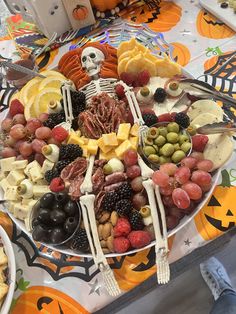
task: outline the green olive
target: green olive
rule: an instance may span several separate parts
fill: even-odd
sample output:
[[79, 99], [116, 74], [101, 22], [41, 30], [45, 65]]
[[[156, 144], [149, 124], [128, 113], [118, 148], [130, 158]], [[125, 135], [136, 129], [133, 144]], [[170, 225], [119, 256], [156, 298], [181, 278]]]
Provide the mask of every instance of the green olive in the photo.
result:
[[167, 135], [167, 137], [166, 137], [168, 142], [173, 144], [177, 143], [179, 139], [179, 135], [177, 133], [173, 132], [169, 132]]
[[159, 155], [163, 155], [162, 147], [160, 147], [159, 150]]
[[158, 153], [159, 149], [160, 148], [156, 145], [154, 144], [151, 146], [153, 146], [157, 153]]
[[147, 217], [151, 215], [150, 207], [147, 205], [148, 206], [141, 207], [140, 211], [139, 211], [143, 218]]
[[146, 138], [144, 141], [145, 144], [150, 146], [153, 145], [153, 140], [149, 138]]
[[159, 136], [159, 132], [158, 128], [154, 127], [150, 128], [148, 131], [148, 136], [147, 134], [148, 138], [152, 138], [153, 139], [157, 138], [158, 134]]
[[190, 142], [184, 142], [181, 146], [181, 150], [186, 153], [190, 150], [192, 145], [191, 144]]
[[179, 163], [185, 156], [186, 158], [186, 154], [181, 150], [178, 150], [176, 151], [175, 151], [171, 158], [174, 163]]
[[189, 125], [188, 129], [187, 127], [187, 132], [192, 136], [196, 135], [197, 131], [195, 130], [197, 129], [195, 125]]
[[175, 144], [174, 145], [175, 152], [177, 150], [180, 150], [180, 146], [179, 143], [177, 143]]
[[148, 156], [148, 160], [155, 163], [159, 163], [159, 156], [155, 154], [152, 154]]
[[166, 140], [164, 136], [163, 135], [159, 135], [154, 141], [154, 142], [157, 146], [161, 146], [165, 144], [166, 142]]
[[157, 153], [156, 152], [154, 148], [155, 147], [149, 146], [145, 146], [143, 149], [144, 154], [148, 157], [149, 155]]
[[160, 165], [171, 162], [171, 159], [169, 157], [161, 156], [159, 158], [159, 163]]
[[164, 127], [159, 127], [159, 134], [165, 137], [166, 137], [166, 136], [168, 132], [167, 133], [167, 128], [163, 126]]
[[112, 167], [108, 164], [105, 164], [103, 168], [103, 171], [105, 175], [108, 175], [112, 173], [113, 171]]
[[168, 124], [167, 127], [168, 132], [173, 132], [178, 133], [179, 131], [179, 126], [176, 122], [172, 122]]
[[181, 146], [184, 142], [188, 142], [189, 141], [189, 137], [185, 134], [181, 134], [180, 136], [179, 134], [179, 143]]
[[174, 152], [174, 146], [172, 145], [173, 144], [167, 143], [160, 149], [162, 150], [162, 154], [166, 157], [167, 157], [171, 156]]

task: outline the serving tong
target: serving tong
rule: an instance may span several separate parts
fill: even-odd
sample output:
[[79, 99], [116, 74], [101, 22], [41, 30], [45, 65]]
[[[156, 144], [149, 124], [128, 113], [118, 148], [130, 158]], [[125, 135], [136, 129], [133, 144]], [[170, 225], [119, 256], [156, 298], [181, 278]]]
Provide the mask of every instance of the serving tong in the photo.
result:
[[4, 68], [5, 69], [7, 68], [12, 69], [18, 72], [24, 73], [25, 74], [33, 76], [31, 77], [37, 77], [35, 76], [42, 78], [46, 78], [45, 76], [41, 74], [36, 71], [32, 70], [18, 64], [12, 63], [12, 61], [6, 61], [0, 60], [0, 67]]
[[102, 275], [106, 289], [111, 296], [118, 296], [121, 292], [117, 282], [104, 254], [102, 250], [99, 238], [96, 221], [94, 208], [95, 196], [93, 193], [92, 174], [95, 159], [95, 155], [91, 155], [89, 158], [87, 171], [83, 182], [80, 187], [80, 190], [83, 195], [80, 198], [80, 205], [81, 205], [84, 224], [88, 239], [91, 251], [95, 264], [100, 271]]
[[197, 133], [202, 134], [208, 134], [206, 135], [212, 134], [227, 133], [232, 132], [236, 132], [236, 123], [234, 122], [229, 121], [225, 122], [216, 122], [211, 124], [207, 124], [201, 127], [197, 128]]

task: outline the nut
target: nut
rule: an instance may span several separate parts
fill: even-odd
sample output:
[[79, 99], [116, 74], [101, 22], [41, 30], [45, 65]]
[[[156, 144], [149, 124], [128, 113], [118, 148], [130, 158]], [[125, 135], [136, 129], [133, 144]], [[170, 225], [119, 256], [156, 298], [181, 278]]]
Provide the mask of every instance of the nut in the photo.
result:
[[102, 212], [102, 215], [100, 219], [99, 220], [100, 223], [102, 224], [106, 223], [109, 219], [110, 217], [110, 213], [108, 212], [104, 212], [106, 211]]
[[103, 225], [101, 224], [99, 225], [98, 226], [98, 231], [99, 239], [102, 240], [103, 238], [103, 234], [102, 236], [103, 230]]
[[113, 211], [111, 214], [110, 220], [113, 226], [115, 226], [117, 223], [118, 219], [118, 215], [116, 211]]
[[102, 248], [103, 253], [106, 254], [110, 253], [109, 249], [107, 248]]
[[100, 243], [102, 248], [106, 248], [107, 246], [107, 242], [105, 240], [101, 240]]
[[110, 251], [110, 252], [114, 252], [113, 244], [113, 240], [114, 240], [113, 236], [112, 236], [108, 237], [108, 238], [106, 242], [107, 246]]
[[106, 223], [103, 227], [102, 232], [102, 236], [105, 241], [111, 234], [111, 230], [112, 226], [111, 223], [107, 222], [109, 223]]

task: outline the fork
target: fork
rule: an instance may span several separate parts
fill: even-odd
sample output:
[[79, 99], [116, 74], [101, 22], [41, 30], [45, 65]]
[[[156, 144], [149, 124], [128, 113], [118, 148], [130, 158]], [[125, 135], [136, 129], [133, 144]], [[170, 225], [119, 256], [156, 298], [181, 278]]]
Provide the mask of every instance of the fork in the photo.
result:
[[[170, 278], [170, 270], [168, 261], [167, 256], [168, 258], [168, 240], [166, 223], [164, 207], [162, 202], [160, 193], [159, 186], [154, 186], [152, 180], [150, 179], [154, 171], [147, 166], [142, 159], [140, 155], [138, 155], [138, 163], [141, 169], [141, 174], [143, 181], [143, 185], [147, 193], [150, 207], [156, 241], [155, 248], [156, 257], [157, 275], [157, 280], [159, 284], [165, 284], [169, 282]], [[157, 205], [158, 205], [160, 213], [161, 221], [161, 225], [160, 224]], [[161, 226], [162, 224], [162, 233], [161, 230]]]
[[80, 187], [80, 192], [85, 195], [80, 197], [80, 201], [84, 223], [85, 228], [87, 235], [92, 254], [95, 264], [100, 271], [102, 275], [106, 289], [111, 296], [118, 296], [121, 292], [117, 282], [104, 254], [102, 250], [100, 242], [97, 228], [94, 208], [95, 196], [94, 194], [88, 194], [93, 192], [92, 175], [93, 167], [95, 159], [95, 155], [91, 155], [89, 158], [89, 162], [85, 178], [83, 182]]

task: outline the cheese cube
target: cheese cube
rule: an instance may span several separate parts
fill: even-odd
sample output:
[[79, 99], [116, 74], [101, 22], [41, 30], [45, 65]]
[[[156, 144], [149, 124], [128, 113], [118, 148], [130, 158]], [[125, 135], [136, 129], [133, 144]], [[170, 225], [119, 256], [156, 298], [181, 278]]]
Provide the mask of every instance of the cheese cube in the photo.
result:
[[87, 145], [85, 145], [81, 146], [81, 147], [83, 151], [83, 155], [82, 156], [86, 158], [90, 156], [89, 155], [87, 148]]
[[81, 136], [81, 139], [85, 142], [83, 143], [87, 145], [89, 141], [89, 139], [83, 136]]
[[5, 173], [2, 171], [0, 171], [0, 180], [4, 179], [5, 177]]
[[114, 148], [110, 146], [106, 146], [104, 143], [103, 137], [102, 137], [98, 139], [97, 142], [98, 146], [102, 151], [102, 152], [106, 154], [107, 153], [113, 149]]
[[129, 133], [131, 128], [131, 124], [129, 123], [121, 123], [119, 126], [117, 135], [117, 139], [123, 141], [127, 140], [129, 136]]
[[50, 161], [47, 159], [45, 159], [42, 166], [41, 171], [41, 172], [44, 176], [46, 172], [50, 170], [52, 170], [53, 166], [54, 168], [54, 163]]
[[115, 150], [115, 152], [118, 158], [122, 158], [124, 154], [127, 150], [132, 148], [132, 145], [129, 140], [127, 140], [125, 141], [118, 146]]
[[74, 132], [70, 134], [68, 140], [67, 139], [67, 144], [73, 144], [80, 145], [84, 145], [85, 143], [84, 139], [79, 136]]
[[37, 185], [48, 185], [48, 183], [45, 179], [41, 179], [37, 181], [36, 184]]
[[33, 188], [33, 193], [35, 198], [39, 198], [45, 194], [49, 192], [50, 192], [49, 186], [43, 185], [34, 185]]
[[15, 217], [21, 220], [23, 220], [27, 217], [28, 217], [30, 213], [30, 209], [27, 205], [17, 204], [14, 207], [14, 211], [13, 213]]
[[12, 170], [14, 170], [25, 169], [28, 164], [28, 160], [17, 160], [13, 162], [12, 165]]
[[101, 151], [100, 150], [99, 159], [111, 160], [110, 159], [114, 158], [118, 158], [114, 150], [111, 151], [105, 154]]
[[87, 150], [89, 154], [96, 155], [98, 150], [98, 147], [97, 140], [91, 139], [90, 138], [87, 146]]
[[6, 192], [7, 188], [11, 186], [8, 181], [7, 178], [5, 178], [1, 180], [0, 183], [0, 187], [3, 189], [4, 193]]
[[29, 203], [33, 200], [31, 199], [23, 198], [21, 202], [22, 205], [29, 205]]
[[129, 140], [132, 145], [133, 149], [137, 150], [138, 148], [139, 142], [139, 138], [137, 137], [132, 137], [132, 135], [129, 139]]
[[0, 160], [0, 167], [3, 172], [8, 172], [12, 170], [12, 164], [16, 159], [16, 157], [8, 157], [10, 158], [5, 158]]
[[33, 161], [27, 165], [25, 169], [24, 170], [24, 174], [25, 172], [26, 176], [30, 177], [30, 172], [28, 171], [32, 168], [37, 167], [39, 166], [40, 168], [40, 166], [38, 162], [35, 160]]
[[117, 138], [116, 133], [112, 132], [114, 133], [104, 134], [102, 136], [104, 143], [105, 146], [110, 146], [114, 147], [118, 146], [118, 142]]
[[33, 166], [34, 167], [30, 167], [28, 171], [29, 172], [29, 176], [33, 182], [37, 182], [39, 180], [44, 178], [44, 174], [42, 174], [41, 167], [37, 161]]
[[19, 170], [14, 170], [12, 171], [8, 174], [7, 179], [10, 185], [14, 186], [18, 186], [21, 182], [22, 181], [25, 179], [25, 176], [23, 172]]
[[139, 125], [138, 124], [134, 124], [131, 128], [130, 131], [130, 135], [133, 136], [138, 137], [139, 133]]
[[33, 231], [32, 230], [31, 220], [30, 217], [28, 217], [24, 219], [25, 226], [27, 231], [29, 232]]
[[5, 199], [9, 201], [17, 201], [19, 199], [19, 195], [17, 191], [17, 186], [10, 186], [9, 188], [8, 186], [5, 192]]
[[21, 203], [20, 202], [16, 202], [12, 201], [8, 203], [7, 208], [9, 212], [13, 214], [14, 212], [14, 207], [17, 205], [21, 205]]

